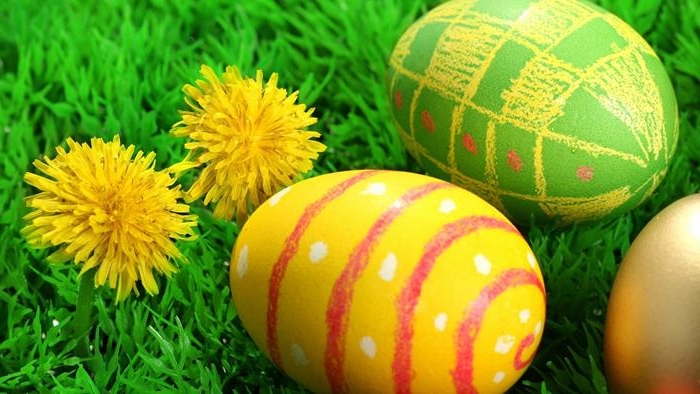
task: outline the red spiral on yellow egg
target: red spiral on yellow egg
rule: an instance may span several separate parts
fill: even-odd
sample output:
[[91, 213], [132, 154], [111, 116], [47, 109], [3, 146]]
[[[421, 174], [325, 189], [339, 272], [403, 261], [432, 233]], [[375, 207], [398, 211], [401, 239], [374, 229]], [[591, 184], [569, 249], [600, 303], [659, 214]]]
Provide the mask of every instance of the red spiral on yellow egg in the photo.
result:
[[[485, 313], [493, 299], [497, 297], [510, 288], [525, 285], [536, 286], [544, 294], [543, 284], [533, 271], [521, 269], [511, 269], [500, 274], [498, 278], [482, 290], [467, 313], [458, 330], [456, 345], [457, 349], [457, 364], [453, 374], [453, 380], [457, 393], [463, 393], [467, 394], [478, 393], [472, 382], [473, 378], [474, 343], [480, 329]], [[520, 370], [529, 365], [532, 357], [524, 362], [521, 358], [524, 349], [532, 344], [535, 336], [531, 333], [521, 340], [514, 359], [514, 370]]]
[[[351, 338], [369, 339], [374, 353], [380, 347], [387, 350], [382, 353], [382, 368], [387, 368], [386, 379], [374, 380], [385, 392], [407, 393], [425, 386], [425, 381], [416, 386], [416, 374], [422, 373], [415, 363], [425, 358], [425, 350], [416, 354], [415, 325], [419, 316], [417, 307], [425, 297], [424, 285], [433, 274], [435, 266], [460, 264], [453, 258], [440, 257], [448, 252], [472, 254], [480, 249], [464, 249], [464, 244], [456, 249], [455, 244], [470, 239], [478, 245], [482, 244], [478, 237], [493, 238], [495, 233], [509, 243], [517, 239], [518, 251], [527, 250], [530, 267], [497, 269], [493, 275], [482, 275], [476, 284], [488, 280], [480, 289], [470, 284], [470, 278], [454, 279], [466, 285], [469, 293], [477, 292], [465, 298], [469, 303], [461, 309], [461, 316], [449, 324], [457, 329], [450, 329], [451, 337], [441, 337], [453, 341], [454, 357], [451, 369], [449, 359], [438, 360], [441, 365], [447, 363], [442, 381], [452, 386], [456, 393], [476, 393], [481, 384], [475, 383], [475, 359], [484, 353], [475, 353], [475, 345], [486, 317], [486, 313], [497, 299], [508, 290], [523, 287], [534, 287], [541, 297], [543, 313], [544, 286], [531, 253], [516, 228], [494, 209], [471, 195], [459, 197], [463, 190], [445, 182], [413, 174], [405, 187], [401, 182], [395, 183], [388, 177], [392, 171], [356, 171], [344, 176], [335, 174], [337, 181], [320, 188], [295, 192], [302, 197], [314, 196], [300, 204], [288, 202], [287, 209], [293, 209], [300, 213], [284, 233], [284, 242], [267, 244], [268, 226], [258, 226], [256, 231], [263, 231], [253, 238], [246, 233], [247, 227], [257, 226], [255, 214], [239, 235], [242, 246], [237, 244], [239, 261], [244, 254], [244, 266], [237, 276], [241, 280], [248, 270], [249, 243], [257, 242], [250, 250], [270, 250], [263, 253], [269, 261], [269, 270], [264, 268], [267, 262], [257, 261], [254, 267], [266, 277], [266, 300], [256, 301], [254, 309], [246, 311], [247, 305], [236, 306], [245, 325], [250, 316], [258, 316], [259, 307], [266, 307], [265, 317], [253, 317], [255, 327], [261, 327], [262, 331], [251, 331], [257, 343], [266, 345], [264, 349], [276, 365], [287, 372], [296, 371], [303, 374], [301, 381], [317, 390], [341, 393], [359, 390], [357, 384], [367, 388], [367, 382], [358, 381], [357, 372], [349, 372], [347, 368], [357, 368], [357, 349], [349, 356], [348, 342], [357, 340]], [[381, 325], [373, 328], [375, 324], [356, 312], [369, 310], [359, 309], [351, 314], [358, 297], [367, 297], [367, 282], [361, 286], [361, 280], [383, 246], [392, 253], [402, 245], [396, 245], [396, 237], [407, 223], [411, 222], [406, 240], [414, 239], [411, 234], [420, 235], [416, 250], [423, 249], [418, 255], [410, 254], [400, 265], [405, 282], [384, 279], [386, 284], [375, 290], [389, 294], [390, 298], [380, 298], [384, 303], [393, 298], [395, 326]], [[325, 240], [331, 233], [319, 232], [319, 228], [329, 229], [327, 222], [339, 214], [342, 224], [344, 214], [339, 209], [354, 198], [359, 198], [369, 190], [377, 196], [367, 197], [367, 214], [359, 226], [354, 224], [341, 239], [347, 243], [327, 243], [338, 252], [320, 274], [317, 266], [310, 265], [303, 268], [306, 257], [299, 254], [310, 240]], [[323, 275], [309, 280], [323, 280], [323, 289], [313, 289], [313, 308], [317, 311], [322, 305], [326, 312], [322, 319], [317, 312], [306, 316], [315, 323], [299, 322], [292, 336], [286, 331], [292, 317], [298, 313], [288, 308], [305, 308], [295, 300], [290, 304], [291, 291], [297, 291], [306, 285], [298, 283], [300, 271], [307, 275]], [[500, 354], [513, 353], [512, 370], [519, 371], [529, 364], [539, 341], [540, 321], [534, 333], [503, 332], [510, 339], [506, 351]], [[247, 299], [257, 298], [255, 293], [264, 278], [256, 277], [243, 282], [234, 283], [235, 276], [232, 269], [232, 288], [237, 289], [246, 294]], [[449, 215], [440, 208], [441, 214], [423, 211], [428, 200], [432, 203], [450, 201], [447, 208]], [[280, 345], [281, 334], [285, 348], [291, 339], [292, 365], [285, 366]], [[429, 220], [430, 225], [426, 229], [414, 226], [423, 214], [443, 215]], [[368, 336], [362, 336], [365, 329], [374, 330], [378, 327], [392, 327], [393, 336], [383, 328]], [[281, 291], [287, 277], [298, 281], [285, 286], [284, 298]], [[460, 214], [452, 198], [453, 192], [457, 202], [466, 210]], [[278, 203], [279, 199], [273, 203], [265, 204], [259, 210], [271, 209]], [[286, 308], [284, 317], [280, 320], [280, 299]], [[311, 349], [312, 343], [319, 343], [308, 359], [306, 351]], [[446, 302], [456, 306], [453, 301], [438, 299], [438, 309]], [[498, 375], [507, 369], [501, 357]], [[460, 316], [452, 306], [450, 311], [442, 310], [452, 316]], [[540, 306], [535, 305], [533, 310], [541, 320]], [[513, 335], [524, 335], [517, 344]], [[426, 338], [420, 338], [420, 346], [425, 346]], [[358, 324], [368, 324], [363, 328], [358, 332]], [[325, 332], [321, 333], [319, 324], [323, 324]], [[301, 189], [301, 185], [295, 185], [290, 189]], [[363, 350], [370, 360], [375, 357], [369, 354]], [[429, 321], [438, 328], [437, 316], [435, 322]], [[398, 224], [398, 219], [410, 221]], [[359, 287], [365, 293], [357, 293]], [[354, 321], [355, 317], [365, 322]], [[524, 354], [530, 350], [529, 358]], [[467, 257], [464, 264], [470, 264]], [[435, 278], [441, 278], [445, 271]], [[349, 330], [355, 330], [350, 337]], [[393, 342], [393, 349], [387, 344]], [[282, 320], [284, 329], [279, 327]], [[313, 364], [313, 372], [308, 371]], [[447, 268], [450, 273], [454, 268]], [[283, 356], [288, 360], [289, 354]]]
[[[497, 229], [518, 234], [517, 230], [508, 222], [490, 217], [472, 216], [448, 224], [426, 245], [425, 252], [410, 278], [408, 283], [403, 289], [397, 302], [397, 308], [399, 312], [399, 325], [396, 336], [396, 346], [394, 354], [393, 372], [397, 393], [409, 393], [411, 377], [411, 346], [413, 334], [412, 322], [422, 285], [426, 279], [440, 254], [448, 248], [458, 239], [480, 230], [491, 229]], [[482, 318], [494, 291], [487, 288], [474, 303], [472, 309], [474, 316], [470, 314], [460, 328], [457, 343], [458, 353], [456, 369], [453, 374], [455, 386], [458, 393], [469, 393], [476, 392], [472, 385], [471, 380], [473, 372], [471, 366], [473, 359], [473, 343], [475, 335], [469, 336], [472, 331], [478, 331]], [[507, 289], [509, 284], [507, 281], [515, 272], [506, 271], [505, 284], [500, 277], [495, 283], [495, 289], [499, 293]], [[538, 281], [534, 274], [530, 273], [533, 278]]]
[[363, 240], [354, 250], [347, 265], [334, 285], [328, 305], [326, 321], [328, 326], [327, 344], [325, 362], [326, 374], [333, 392], [347, 392], [347, 385], [343, 371], [345, 340], [349, 318], [348, 314], [351, 304], [354, 285], [369, 261], [369, 256], [373, 247], [386, 229], [409, 205], [432, 191], [452, 186], [443, 182], [434, 182], [412, 189], [396, 201], [374, 224]]
[[313, 218], [328, 204], [333, 200], [341, 195], [349, 188], [362, 180], [375, 174], [375, 171], [364, 171], [335, 186], [326, 194], [323, 197], [307, 207], [287, 241], [284, 249], [274, 266], [270, 280], [267, 328], [268, 344], [271, 360], [281, 368], [283, 367], [279, 351], [277, 335], [277, 313], [280, 287], [286, 270], [289, 263], [293, 256], [297, 253], [299, 241], [305, 230]]

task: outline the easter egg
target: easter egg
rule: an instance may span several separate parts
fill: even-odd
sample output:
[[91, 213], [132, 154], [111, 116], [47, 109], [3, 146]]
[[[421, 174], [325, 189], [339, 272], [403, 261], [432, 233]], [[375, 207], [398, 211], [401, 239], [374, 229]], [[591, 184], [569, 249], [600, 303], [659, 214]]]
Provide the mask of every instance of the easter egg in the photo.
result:
[[401, 393], [416, 392], [503, 392], [516, 382], [529, 364], [541, 339], [545, 315], [545, 290], [539, 267], [531, 249], [515, 227], [491, 205], [475, 195], [450, 183], [420, 174], [377, 170], [337, 172], [307, 179], [282, 190], [260, 206], [241, 229], [232, 254], [230, 284], [237, 313], [253, 340], [282, 371], [314, 392]]
[[700, 193], [678, 200], [664, 209], [647, 224], [631, 244], [619, 267], [610, 296], [604, 332], [604, 362], [607, 380], [612, 393], [700, 393], [700, 343], [698, 337], [700, 324]]
[[637, 206], [653, 192], [664, 176], [678, 140], [677, 106], [671, 82], [654, 50], [629, 26], [614, 15], [592, 4], [575, 0], [453, 0], [434, 8], [408, 28], [398, 41], [391, 55], [387, 79], [394, 122], [408, 151], [429, 174], [464, 187], [485, 199], [518, 224], [547, 223], [566, 224], [614, 217]]

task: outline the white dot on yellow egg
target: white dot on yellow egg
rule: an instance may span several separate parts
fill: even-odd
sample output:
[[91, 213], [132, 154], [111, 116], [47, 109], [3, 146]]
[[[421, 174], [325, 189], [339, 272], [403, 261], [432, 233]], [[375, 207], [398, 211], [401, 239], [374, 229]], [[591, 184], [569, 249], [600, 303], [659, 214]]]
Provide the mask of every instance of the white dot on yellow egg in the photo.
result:
[[269, 199], [269, 206], [273, 206], [277, 205], [282, 198], [283, 197], [290, 191], [291, 187], [292, 186], [288, 186], [275, 194]]
[[537, 263], [535, 256], [530, 252], [528, 252], [527, 257], [528, 262], [531, 267], [534, 268], [536, 267]]
[[248, 269], [248, 259], [249, 249], [248, 245], [244, 245], [241, 249], [239, 253], [238, 258], [236, 265], [236, 272], [239, 278], [243, 278], [246, 273]]
[[390, 206], [394, 209], [401, 209], [405, 207], [406, 206], [406, 202], [405, 201], [401, 199], [398, 199]]
[[450, 199], [445, 199], [441, 201], [439, 210], [441, 213], [448, 214], [455, 210], [456, 209], [456, 205], [454, 201]]
[[385, 194], [387, 188], [385, 184], [380, 182], [374, 182], [367, 186], [367, 187], [363, 192], [362, 194], [369, 195], [375, 195], [380, 196]]
[[497, 383], [501, 383], [505, 378], [505, 372], [501, 371], [500, 371], [496, 373], [493, 378], [493, 382], [499, 384]]
[[495, 352], [501, 354], [507, 354], [512, 348], [515, 342], [515, 337], [511, 335], [503, 335], [498, 338], [494, 350]]
[[491, 271], [491, 263], [486, 256], [485, 256], [481, 254], [478, 254], [474, 256], [474, 262], [477, 272], [483, 275], [488, 275]]
[[434, 320], [434, 324], [435, 328], [439, 331], [443, 331], [445, 330], [448, 319], [448, 317], [446, 313], [439, 313], [435, 318]]
[[326, 243], [322, 241], [318, 241], [313, 243], [310, 247], [309, 258], [312, 263], [318, 263], [326, 257], [328, 253], [328, 247]]
[[540, 321], [538, 321], [535, 326], [535, 327], [534, 331], [535, 335], [539, 335], [542, 329], [542, 322]]
[[303, 366], [308, 364], [308, 360], [302, 347], [298, 344], [295, 343], [290, 346], [290, 350], [294, 363], [299, 366]]
[[524, 309], [519, 312], [519, 318], [521, 323], [525, 323], [528, 322], [531, 316], [531, 311], [528, 309]]
[[360, 340], [359, 344], [362, 351], [368, 358], [373, 359], [375, 358], [377, 351], [376, 344], [372, 337], [367, 336], [363, 336]]
[[394, 277], [397, 264], [397, 259], [395, 254], [390, 252], [382, 262], [381, 267], [379, 273], [380, 278], [387, 282], [392, 281]]

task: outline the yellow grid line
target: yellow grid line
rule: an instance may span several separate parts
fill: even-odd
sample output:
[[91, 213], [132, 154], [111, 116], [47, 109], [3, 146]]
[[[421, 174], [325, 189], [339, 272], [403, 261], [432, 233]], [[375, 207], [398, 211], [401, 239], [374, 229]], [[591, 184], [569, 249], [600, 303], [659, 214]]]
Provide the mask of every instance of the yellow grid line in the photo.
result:
[[543, 141], [544, 137], [541, 135], [537, 135], [535, 142], [534, 153], [535, 158], [534, 163], [535, 191], [537, 195], [546, 196], [546, 178], [544, 174], [544, 164], [542, 159], [543, 153]]
[[[411, 134], [411, 138], [415, 140], [415, 116], [418, 100], [425, 86], [425, 75], [418, 81], [419, 84], [411, 100], [409, 112], [409, 123]], [[449, 22], [449, 26], [442, 32], [436, 43], [436, 47], [438, 47], [445, 34], [446, 31], [455, 24], [455, 20], [461, 19], [461, 18], [477, 0], [473, 0], [471, 4], [467, 5], [461, 5], [465, 8], [456, 14], [453, 21]], [[429, 63], [425, 69], [429, 69], [434, 66], [435, 56], [435, 52], [433, 52]], [[417, 24], [416, 29], [426, 25], [426, 23], [421, 24], [420, 21], [415, 24]]]
[[[585, 203], [593, 204], [606, 208], [605, 211], [599, 208], [597, 217], [603, 217], [612, 210], [631, 198], [651, 182], [652, 185], [647, 195], [660, 183], [666, 171], [664, 168], [649, 176], [647, 180], [634, 190], [630, 190], [629, 185], [596, 195], [583, 197], [565, 197], [520, 193], [502, 189], [491, 184], [476, 180], [457, 171], [452, 173], [450, 167], [434, 157], [421, 145], [415, 141], [411, 141], [407, 139], [408, 134], [399, 125], [399, 131], [406, 144], [407, 149], [413, 153], [419, 163], [426, 159], [443, 172], [451, 176], [455, 183], [488, 199], [494, 196], [503, 196], [512, 197], [520, 200], [538, 203], [542, 211], [554, 217], [558, 212], [565, 211], [566, 207], [578, 205]], [[494, 201], [488, 200], [495, 207], [504, 213], [508, 212], [500, 199]], [[585, 218], [583, 217], [575, 217], [569, 214], [568, 222]]]
[[[646, 66], [638, 51], [633, 46], [628, 46], [624, 52], [629, 52], [628, 56], [622, 56], [612, 57], [605, 62], [601, 62], [597, 67], [608, 69], [607, 73], [597, 72], [598, 79], [592, 77], [587, 81], [589, 86], [584, 88], [587, 92], [600, 101], [602, 96], [614, 89], [605, 83], [605, 77], [600, 77], [615, 71], [624, 78], [628, 74], [625, 66], [637, 67], [639, 82], [643, 86], [641, 90], [647, 93], [642, 97], [625, 97], [625, 91], [619, 92], [615, 103], [623, 107], [627, 104], [638, 101], [644, 106], [649, 106], [653, 107], [649, 114], [653, 117], [655, 113], [659, 117], [652, 120], [651, 125], [657, 127], [649, 127], [647, 119], [634, 121], [634, 119], [625, 119], [627, 111], [623, 108], [617, 112], [604, 105], [612, 115], [616, 117], [630, 128], [637, 144], [647, 161], [652, 154], [656, 160], [665, 145], [663, 135], [664, 124], [663, 117], [663, 105], [660, 93], [651, 73]], [[591, 90], [596, 87], [604, 90], [605, 94]], [[615, 62], [620, 59], [627, 60], [633, 64]]]
[[[646, 165], [644, 158], [634, 154], [616, 150], [572, 136], [561, 133], [557, 133], [547, 129], [543, 130], [533, 128], [526, 124], [513, 119], [509, 119], [502, 115], [468, 101], [455, 100], [455, 96], [451, 93], [446, 92], [445, 96], [460, 104], [464, 104], [465, 108], [470, 108], [500, 124], [508, 123], [521, 129], [536, 134], [541, 133], [545, 139], [563, 143], [568, 147], [574, 149], [580, 149], [588, 153], [595, 154], [602, 154], [616, 157], [643, 167]], [[394, 67], [401, 75], [415, 81], [409, 74], [416, 74], [399, 67]], [[412, 129], [411, 138], [415, 140], [413, 126], [409, 123], [410, 128]], [[413, 114], [409, 114], [411, 121], [414, 117]], [[434, 87], [426, 83], [426, 87], [432, 88]]]
[[[533, 132], [536, 136], [533, 158], [533, 164], [535, 191], [538, 196], [543, 199], [548, 199], [546, 187], [546, 178], [544, 174], [543, 145], [543, 139], [549, 137], [548, 133], [541, 133]], [[598, 17], [598, 13], [591, 11], [587, 18], [582, 18], [574, 21], [568, 29], [559, 36], [546, 48], [542, 51], [536, 44], [529, 48], [535, 55], [528, 61], [531, 63], [539, 61], [546, 55], [551, 55], [551, 50], [557, 46], [565, 39], [571, 36], [574, 32]], [[559, 112], [563, 113], [563, 105], [567, 101], [563, 100], [559, 106]], [[561, 61], [563, 67], [568, 67], [568, 63]], [[574, 76], [578, 69], [572, 66], [574, 70]], [[559, 60], [557, 57], [552, 55], [553, 58]], [[551, 124], [552, 118], [547, 124]]]
[[450, 128], [450, 137], [448, 149], [448, 161], [450, 168], [453, 168], [457, 173], [456, 154], [456, 146], [455, 130], [460, 129], [463, 121], [463, 118], [466, 107], [462, 106], [459, 106], [454, 109], [452, 113], [452, 118]]

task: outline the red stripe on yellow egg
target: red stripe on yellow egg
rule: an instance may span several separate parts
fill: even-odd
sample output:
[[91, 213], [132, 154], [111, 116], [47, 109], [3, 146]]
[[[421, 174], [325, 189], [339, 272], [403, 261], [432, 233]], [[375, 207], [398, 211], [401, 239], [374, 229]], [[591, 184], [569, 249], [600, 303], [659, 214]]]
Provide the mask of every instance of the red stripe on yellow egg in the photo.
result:
[[414, 330], [413, 323], [416, 307], [421, 294], [423, 284], [430, 273], [438, 257], [456, 241], [468, 235], [481, 230], [492, 229], [503, 230], [520, 236], [516, 228], [504, 220], [486, 216], [469, 216], [447, 224], [441, 228], [425, 247], [424, 252], [416, 267], [409, 278], [408, 282], [402, 290], [397, 300], [398, 322], [396, 333], [394, 356], [392, 370], [396, 393], [410, 393], [411, 389], [412, 367], [412, 342]]
[[[510, 288], [526, 285], [536, 286], [544, 296], [544, 286], [535, 271], [520, 269], [510, 269], [500, 274], [498, 278], [483, 289], [466, 314], [466, 318], [461, 322], [457, 334], [456, 342], [457, 354], [457, 363], [453, 375], [453, 382], [457, 393], [471, 394], [478, 392], [473, 384], [474, 372], [474, 344], [482, 325], [486, 313], [492, 301]], [[521, 361], [522, 353], [526, 347], [534, 343], [534, 335], [530, 334], [523, 339], [519, 344], [514, 363], [515, 370], [521, 369], [529, 364], [529, 360], [525, 362]]]
[[328, 204], [342, 195], [351, 187], [361, 181], [378, 173], [380, 171], [369, 170], [360, 172], [348, 179], [334, 186], [324, 196], [307, 206], [292, 232], [286, 240], [284, 248], [273, 267], [269, 282], [267, 318], [267, 339], [270, 358], [278, 367], [283, 368], [278, 340], [277, 327], [277, 319], [280, 290], [284, 275], [291, 260], [298, 252], [300, 239], [311, 222]]
[[350, 308], [353, 296], [355, 284], [369, 263], [369, 258], [376, 244], [394, 220], [402, 214], [407, 207], [433, 191], [454, 186], [445, 182], [433, 182], [413, 188], [396, 200], [376, 221], [362, 240], [355, 248], [350, 256], [349, 261], [334, 284], [326, 312], [326, 319], [328, 330], [325, 357], [325, 366], [326, 374], [332, 393], [347, 392], [348, 388], [344, 373], [345, 350]]
[[534, 357], [535, 353], [533, 351], [527, 360], [522, 360], [522, 355], [524, 351], [534, 343], [535, 339], [535, 335], [532, 333], [530, 333], [521, 341], [519, 345], [514, 359], [513, 366], [515, 370], [521, 370], [528, 366], [531, 362]]

